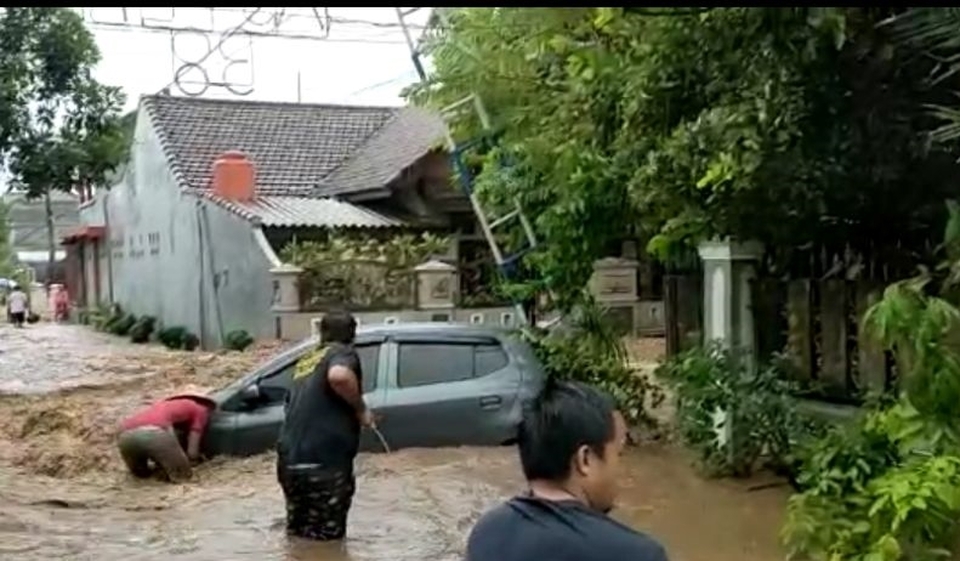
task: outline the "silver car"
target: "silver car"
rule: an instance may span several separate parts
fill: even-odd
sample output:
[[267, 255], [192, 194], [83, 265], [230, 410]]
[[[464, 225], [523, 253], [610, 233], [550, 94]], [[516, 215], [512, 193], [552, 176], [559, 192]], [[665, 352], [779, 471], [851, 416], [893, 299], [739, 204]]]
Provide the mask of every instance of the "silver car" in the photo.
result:
[[[523, 402], [540, 392], [545, 380], [543, 369], [529, 346], [511, 334], [500, 329], [458, 324], [428, 323], [360, 327], [355, 344], [362, 364], [364, 400], [381, 417], [377, 425], [391, 448], [511, 444], [514, 440]], [[260, 453], [274, 447], [284, 416], [284, 401], [297, 361], [318, 344], [317, 339], [310, 339], [273, 358], [242, 379], [213, 394], [218, 406], [213, 414], [203, 441], [203, 451], [208, 456], [222, 454], [243, 456]], [[361, 438], [361, 451], [380, 451], [384, 448], [376, 436], [365, 430]]]

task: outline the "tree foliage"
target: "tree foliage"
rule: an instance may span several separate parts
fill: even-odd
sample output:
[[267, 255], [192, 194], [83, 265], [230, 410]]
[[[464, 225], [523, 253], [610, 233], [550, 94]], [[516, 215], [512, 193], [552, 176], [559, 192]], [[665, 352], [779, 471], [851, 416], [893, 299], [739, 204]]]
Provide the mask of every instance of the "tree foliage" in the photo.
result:
[[9, 278], [13, 271], [12, 254], [12, 250], [10, 242], [10, 232], [8, 216], [8, 206], [0, 199], [0, 278]]
[[[591, 263], [625, 237], [641, 237], [654, 254], [665, 261], [681, 255], [701, 240], [714, 236], [761, 239], [784, 254], [801, 245], [841, 240], [857, 246], [893, 244], [912, 239], [928, 239], [931, 225], [942, 223], [942, 203], [957, 171], [954, 154], [941, 145], [931, 145], [923, 134], [934, 121], [923, 105], [949, 99], [949, 83], [932, 84], [927, 78], [933, 64], [908, 45], [897, 43], [881, 23], [897, 13], [883, 8], [729, 8], [665, 11], [611, 8], [490, 8], [448, 10], [448, 24], [426, 38], [435, 71], [431, 81], [407, 92], [412, 102], [438, 109], [475, 91], [485, 101], [499, 133], [498, 148], [483, 155], [478, 167], [477, 191], [495, 207], [518, 197], [534, 221], [543, 246], [531, 259], [540, 288], [549, 288], [569, 302], [591, 274]], [[454, 129], [458, 139], [478, 133], [478, 119], [466, 117]]]
[[95, 80], [91, 72], [101, 57], [92, 35], [85, 27], [79, 14], [67, 8], [5, 8], [0, 17], [0, 153], [13, 178], [13, 183], [33, 198], [41, 196], [50, 189], [66, 191], [93, 186], [101, 186], [109, 173], [126, 159], [128, 145], [119, 113], [125, 98], [119, 88], [106, 86]]

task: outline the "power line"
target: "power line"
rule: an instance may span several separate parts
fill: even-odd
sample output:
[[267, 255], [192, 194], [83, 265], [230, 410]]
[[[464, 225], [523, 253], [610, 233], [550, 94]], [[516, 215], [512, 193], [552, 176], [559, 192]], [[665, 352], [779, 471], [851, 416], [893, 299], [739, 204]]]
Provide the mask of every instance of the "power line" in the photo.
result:
[[[213, 53], [220, 49], [225, 42], [233, 36], [235, 32], [247, 24], [259, 13], [262, 8], [257, 8], [249, 14], [245, 20], [236, 26], [229, 29], [221, 35], [220, 39], [215, 46], [210, 49], [198, 60], [192, 63], [192, 64], [199, 68]], [[177, 83], [177, 76], [175, 72], [174, 79], [156, 93], [159, 93], [169, 88]]]

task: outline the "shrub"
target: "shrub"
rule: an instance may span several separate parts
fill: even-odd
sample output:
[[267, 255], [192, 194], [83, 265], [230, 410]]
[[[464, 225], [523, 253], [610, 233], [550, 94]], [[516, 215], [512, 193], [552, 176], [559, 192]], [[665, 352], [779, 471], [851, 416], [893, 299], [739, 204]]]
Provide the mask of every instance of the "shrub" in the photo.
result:
[[775, 367], [749, 368], [741, 353], [710, 345], [692, 349], [668, 360], [657, 369], [656, 375], [673, 389], [676, 400], [676, 420], [681, 439], [698, 454], [702, 468], [710, 474], [744, 476], [751, 474], [764, 456], [776, 469], [786, 469], [794, 463], [793, 452], [798, 441], [812, 429], [811, 423], [797, 412], [791, 393], [794, 388]]
[[137, 321], [137, 317], [132, 314], [127, 314], [119, 320], [111, 323], [109, 331], [113, 334], [120, 336], [127, 336]]
[[187, 332], [183, 339], [183, 344], [182, 348], [187, 351], [192, 351], [198, 348], [200, 344], [200, 341], [197, 335]]
[[254, 338], [245, 330], [240, 329], [231, 331], [224, 336], [224, 346], [228, 349], [233, 350], [242, 351], [249, 347], [254, 342]]
[[604, 318], [603, 309], [591, 302], [587, 302], [569, 319], [570, 325], [566, 332], [557, 331], [550, 333], [533, 329], [523, 330], [522, 335], [530, 344], [549, 376], [564, 380], [574, 380], [596, 385], [612, 395], [628, 423], [655, 426], [656, 422], [646, 409], [648, 401], [655, 408], [662, 400], [662, 394], [657, 387], [651, 384], [648, 377], [627, 364], [627, 353], [620, 339]]
[[112, 304], [108, 306], [98, 308], [96, 316], [94, 320], [94, 326], [97, 330], [112, 333], [115, 324], [121, 321], [124, 317], [124, 313], [122, 307], [118, 304]]
[[129, 331], [131, 342], [140, 344], [148, 342], [154, 330], [156, 323], [156, 318], [151, 316], [141, 316], [136, 322]]
[[187, 328], [180, 326], [174, 326], [161, 329], [158, 334], [158, 340], [166, 347], [170, 349], [182, 349], [184, 346], [184, 340], [188, 333]]

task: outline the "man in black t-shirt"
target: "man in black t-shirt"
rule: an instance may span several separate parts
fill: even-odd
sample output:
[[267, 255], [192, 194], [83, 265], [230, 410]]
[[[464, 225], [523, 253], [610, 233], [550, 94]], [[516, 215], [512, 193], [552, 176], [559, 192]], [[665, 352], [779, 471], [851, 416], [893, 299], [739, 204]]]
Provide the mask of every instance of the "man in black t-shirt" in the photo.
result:
[[320, 325], [321, 345], [316, 351], [300, 360], [296, 367], [291, 388], [287, 396], [284, 421], [278, 443], [277, 475], [286, 501], [288, 534], [318, 540], [339, 540], [345, 536], [347, 517], [355, 489], [353, 462], [358, 452], [361, 426], [373, 426], [373, 416], [364, 403], [362, 392], [362, 375], [359, 358], [352, 345], [355, 337], [356, 322], [352, 315], [344, 312], [331, 312], [322, 317]]
[[619, 458], [626, 440], [626, 424], [610, 396], [584, 384], [549, 382], [544, 391], [524, 413], [518, 437], [518, 444], [523, 471], [530, 487], [528, 493], [514, 498], [484, 514], [474, 527], [468, 539], [466, 561], [667, 561], [665, 550], [655, 539], [620, 524], [607, 515], [614, 505]]

